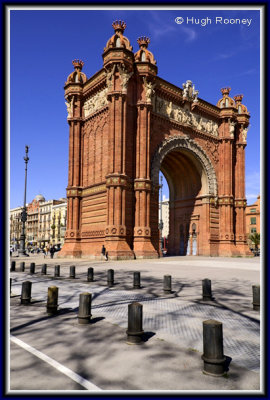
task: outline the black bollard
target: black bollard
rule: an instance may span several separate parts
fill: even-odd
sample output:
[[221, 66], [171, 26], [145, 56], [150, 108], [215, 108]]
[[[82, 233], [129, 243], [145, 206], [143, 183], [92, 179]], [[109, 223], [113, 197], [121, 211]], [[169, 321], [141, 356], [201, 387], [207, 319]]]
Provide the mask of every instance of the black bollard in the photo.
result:
[[31, 294], [32, 282], [28, 281], [26, 281], [22, 283], [21, 301], [21, 304], [29, 304], [31, 300]]
[[87, 281], [89, 282], [93, 282], [94, 280], [94, 269], [91, 267], [88, 268]]
[[10, 278], [10, 294], [11, 296], [11, 292], [12, 282], [12, 278]]
[[112, 287], [114, 284], [114, 271], [113, 269], [109, 269], [107, 272], [107, 283], [109, 287]]
[[58, 287], [54, 286], [52, 286], [48, 288], [47, 307], [47, 313], [50, 315], [55, 314], [57, 313], [58, 303]]
[[171, 292], [171, 275], [164, 275], [163, 288], [165, 294], [170, 294]]
[[42, 267], [41, 274], [46, 275], [47, 273], [47, 264], [43, 264]]
[[225, 364], [226, 358], [223, 353], [223, 340], [222, 323], [218, 321], [214, 320], [203, 321], [203, 353], [202, 358], [204, 362], [204, 366], [203, 373], [214, 376], [220, 376], [224, 375], [225, 371]]
[[144, 332], [142, 328], [142, 323], [143, 315], [142, 311], [143, 307], [140, 303], [136, 302], [134, 302], [128, 305], [128, 328], [126, 332], [127, 334], [127, 343], [129, 344], [133, 344], [138, 345], [142, 343], [143, 343], [142, 338], [142, 336]]
[[80, 324], [88, 324], [90, 323], [91, 315], [91, 301], [92, 297], [91, 293], [85, 292], [86, 293], [81, 293], [79, 299], [79, 303], [78, 322]]
[[35, 263], [31, 263], [30, 266], [30, 274], [35, 274]]
[[76, 274], [75, 273], [75, 266], [70, 266], [70, 278], [75, 279]]
[[12, 261], [11, 264], [11, 266], [10, 271], [13, 272], [15, 271], [16, 267], [16, 261]]
[[60, 265], [55, 265], [54, 272], [54, 277], [60, 277]]
[[141, 288], [140, 281], [140, 272], [134, 272], [133, 277], [133, 288], [135, 289], [139, 289]]
[[258, 311], [260, 311], [260, 285], [252, 285], [253, 297], [253, 310]]
[[208, 279], [204, 279], [203, 281], [202, 279], [202, 287], [203, 301], [208, 301], [212, 300], [211, 282], [212, 281]]
[[21, 262], [20, 265], [20, 269], [19, 270], [20, 272], [24, 272], [25, 270], [25, 262]]

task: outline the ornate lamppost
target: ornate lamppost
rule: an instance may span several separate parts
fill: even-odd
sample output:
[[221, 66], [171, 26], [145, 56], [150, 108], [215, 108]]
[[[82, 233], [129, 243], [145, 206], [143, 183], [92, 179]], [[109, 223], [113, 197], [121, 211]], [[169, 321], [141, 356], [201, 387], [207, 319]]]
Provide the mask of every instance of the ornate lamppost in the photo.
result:
[[160, 191], [161, 195], [160, 206], [160, 220], [159, 225], [160, 235], [161, 249], [162, 251], [163, 246], [162, 233], [163, 227], [162, 210], [162, 194], [163, 182], [162, 184], [163, 180], [163, 176], [161, 174], [160, 180], [161, 178]]
[[28, 256], [28, 255], [25, 250], [25, 224], [27, 220], [26, 201], [26, 197], [27, 177], [27, 164], [29, 160], [28, 153], [29, 146], [26, 145], [25, 148], [25, 158], [24, 156], [25, 164], [25, 179], [24, 198], [24, 204], [23, 209], [21, 214], [22, 228], [20, 239], [20, 247], [18, 251], [20, 257], [21, 256]]

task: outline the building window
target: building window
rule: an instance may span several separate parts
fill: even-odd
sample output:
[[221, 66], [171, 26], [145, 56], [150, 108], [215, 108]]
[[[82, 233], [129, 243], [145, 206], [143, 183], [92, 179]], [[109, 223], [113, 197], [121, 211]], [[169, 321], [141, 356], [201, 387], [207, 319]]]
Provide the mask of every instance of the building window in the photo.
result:
[[251, 232], [250, 230], [251, 234], [252, 234], [257, 232], [256, 228], [251, 228]]
[[256, 217], [251, 217], [250, 220], [250, 224], [252, 225], [256, 225]]
[[256, 212], [256, 208], [252, 208], [251, 210], [250, 208], [250, 212]]

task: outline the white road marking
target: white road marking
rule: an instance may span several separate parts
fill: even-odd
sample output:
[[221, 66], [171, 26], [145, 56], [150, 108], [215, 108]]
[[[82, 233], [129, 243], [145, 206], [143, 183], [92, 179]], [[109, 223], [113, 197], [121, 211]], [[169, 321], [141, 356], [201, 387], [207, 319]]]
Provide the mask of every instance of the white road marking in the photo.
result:
[[103, 389], [101, 389], [89, 381], [85, 379], [73, 371], [41, 352], [12, 335], [10, 335], [10, 340], [14, 343], [23, 348], [37, 357], [46, 362], [53, 367], [59, 371], [67, 376], [74, 381], [78, 383], [82, 386], [88, 390], [100, 391]]

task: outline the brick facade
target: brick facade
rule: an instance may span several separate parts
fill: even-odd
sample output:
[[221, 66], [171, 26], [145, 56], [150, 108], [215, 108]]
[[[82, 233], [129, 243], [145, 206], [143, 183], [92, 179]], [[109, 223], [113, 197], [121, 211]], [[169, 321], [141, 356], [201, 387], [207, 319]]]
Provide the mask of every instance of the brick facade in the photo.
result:
[[186, 254], [231, 256], [249, 254], [246, 238], [245, 215], [246, 200], [245, 195], [245, 157], [246, 137], [250, 116], [242, 101], [243, 95], [229, 97], [230, 88], [222, 88], [222, 97], [216, 106], [198, 98], [198, 93], [191, 81], [186, 81], [181, 89], [158, 77], [156, 61], [148, 48], [150, 40], [144, 37], [138, 39], [139, 50], [134, 53], [129, 41], [123, 34], [126, 26], [124, 22], [116, 21], [113, 25], [115, 32], [107, 43], [103, 53], [103, 68], [88, 80], [82, 70], [84, 62], [73, 60], [74, 70], [69, 76], [65, 85], [65, 96], [68, 113], [69, 135], [69, 168], [67, 193], [68, 205], [65, 244], [58, 256], [84, 257], [99, 258], [104, 243], [110, 259], [151, 258], [160, 256], [158, 222], [159, 171], [161, 170], [166, 178], [170, 189], [170, 213], [169, 254]]

